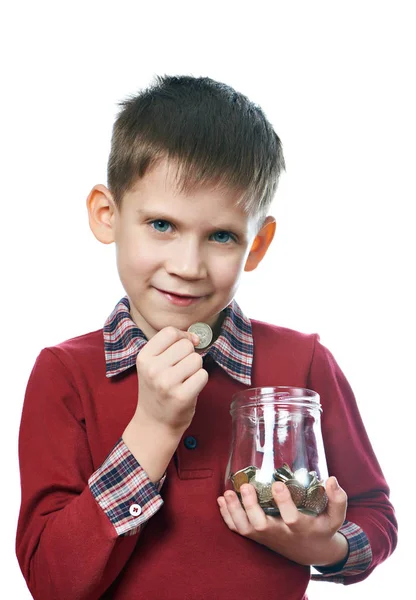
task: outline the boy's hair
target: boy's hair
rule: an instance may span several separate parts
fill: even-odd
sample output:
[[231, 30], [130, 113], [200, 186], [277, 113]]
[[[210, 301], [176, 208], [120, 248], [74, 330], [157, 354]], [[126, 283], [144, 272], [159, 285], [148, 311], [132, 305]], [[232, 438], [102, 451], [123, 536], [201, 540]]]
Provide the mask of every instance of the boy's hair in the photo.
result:
[[276, 190], [280, 174], [285, 166], [280, 140], [260, 107], [229, 86], [206, 77], [178, 76], [156, 76], [155, 83], [135, 96], [130, 97], [119, 104], [122, 108], [114, 124], [108, 167], [108, 186], [117, 205], [121, 206], [123, 194], [161, 160], [166, 159], [176, 163], [177, 169], [175, 182], [179, 191], [187, 194], [204, 185], [242, 191], [238, 201], [250, 215], [257, 215], [261, 220], [266, 215]]

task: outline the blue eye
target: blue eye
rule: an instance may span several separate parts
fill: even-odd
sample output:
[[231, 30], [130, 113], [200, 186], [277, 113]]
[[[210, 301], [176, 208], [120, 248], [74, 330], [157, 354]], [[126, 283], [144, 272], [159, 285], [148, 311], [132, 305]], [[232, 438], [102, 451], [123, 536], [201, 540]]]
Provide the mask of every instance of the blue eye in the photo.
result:
[[212, 238], [217, 242], [222, 243], [226, 243], [233, 239], [233, 235], [226, 231], [218, 231], [212, 235]]
[[151, 224], [154, 229], [159, 232], [165, 232], [169, 229], [170, 225], [171, 224], [167, 221], [163, 220], [158, 220], [152, 221]]

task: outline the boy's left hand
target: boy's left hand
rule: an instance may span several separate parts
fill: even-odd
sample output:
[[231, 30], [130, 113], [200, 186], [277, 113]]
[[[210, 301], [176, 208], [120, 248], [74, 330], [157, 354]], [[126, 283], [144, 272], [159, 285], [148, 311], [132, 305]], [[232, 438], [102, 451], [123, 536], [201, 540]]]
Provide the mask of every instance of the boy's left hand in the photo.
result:
[[283, 483], [277, 482], [272, 485], [273, 496], [280, 512], [281, 517], [273, 517], [265, 514], [258, 502], [256, 492], [253, 486], [249, 484], [242, 485], [240, 490], [245, 511], [241, 504], [236, 493], [230, 490], [217, 500], [222, 517], [230, 530], [264, 545], [291, 560], [303, 565], [326, 566], [339, 563], [346, 557], [348, 550], [348, 541], [338, 530], [345, 520], [347, 504], [347, 495], [339, 485], [335, 477], [329, 477], [326, 483], [328, 502], [326, 510], [317, 517], [302, 514], [296, 507], [291, 497], [289, 490]]

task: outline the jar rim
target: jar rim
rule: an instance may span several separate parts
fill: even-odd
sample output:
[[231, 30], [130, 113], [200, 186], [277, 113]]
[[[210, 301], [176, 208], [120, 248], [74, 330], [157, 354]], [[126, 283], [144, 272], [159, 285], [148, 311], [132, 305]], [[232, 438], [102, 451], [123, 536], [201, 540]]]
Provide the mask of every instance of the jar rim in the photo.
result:
[[260, 404], [275, 404], [283, 406], [288, 404], [289, 397], [291, 404], [310, 406], [321, 409], [320, 396], [318, 393], [311, 389], [293, 386], [271, 386], [269, 387], [256, 387], [243, 390], [233, 395], [230, 410], [233, 411], [241, 407], [245, 407], [256, 406]]

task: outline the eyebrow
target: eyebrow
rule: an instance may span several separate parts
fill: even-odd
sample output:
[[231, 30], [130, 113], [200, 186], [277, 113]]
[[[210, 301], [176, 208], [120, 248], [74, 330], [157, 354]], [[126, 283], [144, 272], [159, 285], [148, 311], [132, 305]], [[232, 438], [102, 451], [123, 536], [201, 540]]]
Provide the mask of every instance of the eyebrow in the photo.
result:
[[[180, 226], [184, 226], [184, 223], [178, 219], [170, 215], [164, 211], [156, 208], [153, 210], [145, 210], [138, 207], [137, 212], [140, 218], [147, 219], [158, 219], [163, 220], [174, 223]], [[209, 227], [210, 230], [221, 231], [227, 231], [234, 232], [243, 238], [246, 232], [239, 227], [234, 225], [229, 225], [225, 223], [212, 223]]]

